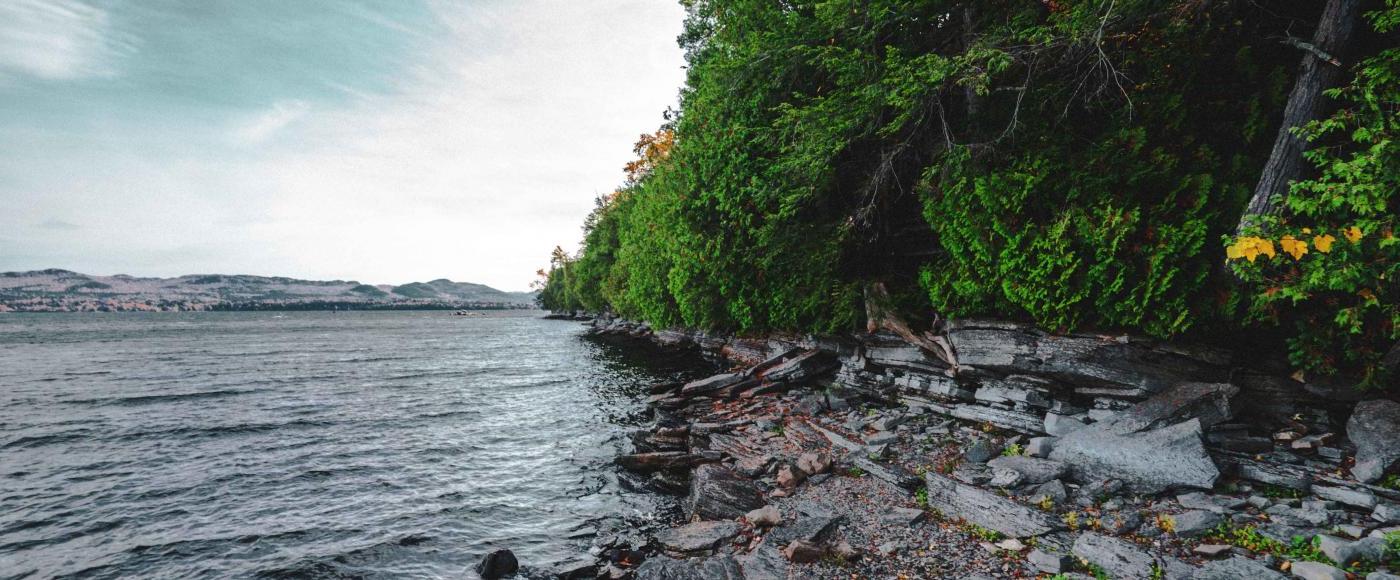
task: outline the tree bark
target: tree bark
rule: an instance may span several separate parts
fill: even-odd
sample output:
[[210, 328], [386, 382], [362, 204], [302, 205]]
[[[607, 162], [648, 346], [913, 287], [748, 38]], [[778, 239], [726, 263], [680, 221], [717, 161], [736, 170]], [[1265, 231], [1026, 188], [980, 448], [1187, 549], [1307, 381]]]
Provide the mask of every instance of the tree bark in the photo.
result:
[[1307, 51], [1302, 59], [1296, 79], [1284, 111], [1284, 116], [1271, 153], [1248, 205], [1237, 226], [1236, 235], [1259, 222], [1259, 218], [1279, 213], [1292, 181], [1301, 175], [1305, 161], [1303, 154], [1306, 142], [1293, 133], [1293, 129], [1321, 117], [1326, 111], [1327, 103], [1323, 91], [1338, 84], [1345, 70], [1336, 61], [1330, 62], [1319, 57], [1318, 51], [1336, 58], [1343, 58], [1359, 17], [1361, 0], [1328, 0], [1311, 43], [1317, 49]]

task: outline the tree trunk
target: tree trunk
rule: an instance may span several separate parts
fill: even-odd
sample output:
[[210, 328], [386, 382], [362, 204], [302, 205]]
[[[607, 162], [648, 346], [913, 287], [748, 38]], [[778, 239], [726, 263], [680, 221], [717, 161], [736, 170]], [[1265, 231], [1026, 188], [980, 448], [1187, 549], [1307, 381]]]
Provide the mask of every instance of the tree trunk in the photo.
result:
[[1271, 153], [1251, 199], [1238, 224], [1236, 235], [1258, 222], [1260, 217], [1278, 214], [1292, 181], [1298, 178], [1303, 170], [1305, 141], [1293, 134], [1293, 129], [1318, 118], [1326, 112], [1326, 98], [1322, 91], [1337, 85], [1344, 71], [1337, 59], [1345, 52], [1359, 16], [1362, 0], [1328, 0], [1322, 14], [1310, 46], [1293, 43], [1306, 51], [1284, 112], [1284, 116]]

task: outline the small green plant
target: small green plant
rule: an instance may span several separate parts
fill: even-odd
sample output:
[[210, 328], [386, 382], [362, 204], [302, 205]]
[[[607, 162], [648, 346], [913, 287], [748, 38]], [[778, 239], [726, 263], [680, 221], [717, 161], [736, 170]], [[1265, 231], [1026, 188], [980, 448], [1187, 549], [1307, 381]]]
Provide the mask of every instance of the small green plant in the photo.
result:
[[1002, 451], [1002, 455], [1007, 457], [1016, 456], [1024, 455], [1024, 449], [1022, 445], [1014, 443], [1009, 445]]
[[849, 468], [847, 473], [851, 477], [855, 477], [857, 478], [865, 476], [865, 471], [859, 467], [852, 466], [854, 467]]
[[982, 527], [975, 524], [967, 524], [967, 531], [977, 538], [987, 542], [996, 542], [1001, 540], [1005, 537], [999, 532]]
[[915, 493], [915, 503], [921, 508], [927, 509], [928, 505], [928, 492], [926, 487], [920, 487]]
[[1109, 573], [1100, 566], [1087, 560], [1081, 559], [1081, 563], [1090, 574], [1097, 580], [1110, 580]]
[[1400, 491], [1400, 474], [1396, 474], [1394, 475], [1389, 475], [1378, 484], [1379, 486], [1393, 490]]
[[779, 436], [783, 436], [785, 432], [784, 431], [784, 426], [781, 422], [772, 427], [769, 431]]
[[1271, 484], [1260, 484], [1258, 491], [1265, 497], [1277, 499], [1300, 499], [1303, 495], [1302, 491]]
[[1207, 538], [1224, 543], [1241, 547], [1254, 552], [1274, 554], [1279, 557], [1291, 560], [1319, 562], [1330, 564], [1335, 564], [1320, 551], [1320, 538], [1314, 537], [1294, 536], [1288, 544], [1263, 536], [1254, 526], [1245, 526], [1235, 527], [1228, 524], [1221, 524], [1216, 530], [1208, 534]]
[[1165, 570], [1159, 563], [1155, 562], [1152, 565], [1152, 570], [1150, 578], [1152, 580], [1164, 580], [1165, 576]]
[[1054, 500], [1049, 495], [1045, 495], [1037, 502], [1037, 506], [1044, 511], [1052, 511], [1054, 508]]
[[1080, 525], [1079, 514], [1077, 511], [1066, 512], [1062, 517], [1062, 520], [1070, 530], [1077, 531]]
[[1389, 533], [1384, 536], [1385, 545], [1385, 549], [1384, 553], [1386, 558], [1393, 560], [1400, 560], [1400, 531], [1395, 531]]
[[1156, 517], [1157, 526], [1164, 532], [1169, 533], [1174, 533], [1176, 528], [1176, 521], [1171, 515], [1165, 514], [1158, 514]]

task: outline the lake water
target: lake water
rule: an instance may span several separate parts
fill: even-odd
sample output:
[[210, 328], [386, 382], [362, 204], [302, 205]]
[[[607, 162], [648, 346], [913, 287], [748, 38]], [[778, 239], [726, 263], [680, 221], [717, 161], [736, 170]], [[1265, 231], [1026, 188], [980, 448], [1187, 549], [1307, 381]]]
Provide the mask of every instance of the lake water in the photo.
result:
[[645, 387], [655, 381], [685, 378], [700, 371], [693, 358], [601, 344], [585, 337], [578, 323], [543, 320], [537, 312], [505, 312], [458, 318], [443, 312], [257, 313], [68, 314], [0, 315], [0, 578], [93, 577], [471, 577], [473, 564], [494, 547], [510, 547], [524, 564], [544, 567], [584, 552], [594, 535], [674, 513], [671, 500], [642, 490], [611, 466], [612, 458], [625, 448], [629, 428], [646, 422]]

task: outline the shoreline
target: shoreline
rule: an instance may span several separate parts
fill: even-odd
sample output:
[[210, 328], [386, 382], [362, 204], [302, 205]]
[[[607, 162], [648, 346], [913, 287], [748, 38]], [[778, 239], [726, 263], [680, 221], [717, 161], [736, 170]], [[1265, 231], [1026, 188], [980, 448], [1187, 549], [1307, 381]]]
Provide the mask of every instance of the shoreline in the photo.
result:
[[648, 402], [656, 409], [657, 426], [636, 436], [638, 452], [618, 458], [623, 469], [648, 475], [654, 488], [686, 493], [687, 524], [655, 534], [638, 546], [602, 537], [593, 548], [598, 578], [993, 577], [1231, 578], [1346, 577], [1388, 580], [1400, 564], [1400, 511], [1400, 489], [1358, 482], [1353, 470], [1377, 483], [1390, 483], [1365, 466], [1400, 459], [1400, 414], [1389, 413], [1394, 401], [1374, 400], [1357, 412], [1355, 396], [1237, 365], [1227, 353], [1124, 337], [1057, 336], [1014, 324], [978, 320], [951, 325], [948, 335], [956, 353], [955, 365], [889, 334], [846, 338], [776, 337], [745, 339], [649, 327], [602, 317], [589, 323], [594, 334], [698, 350], [735, 366], [732, 371], [682, 385], [656, 385]]

